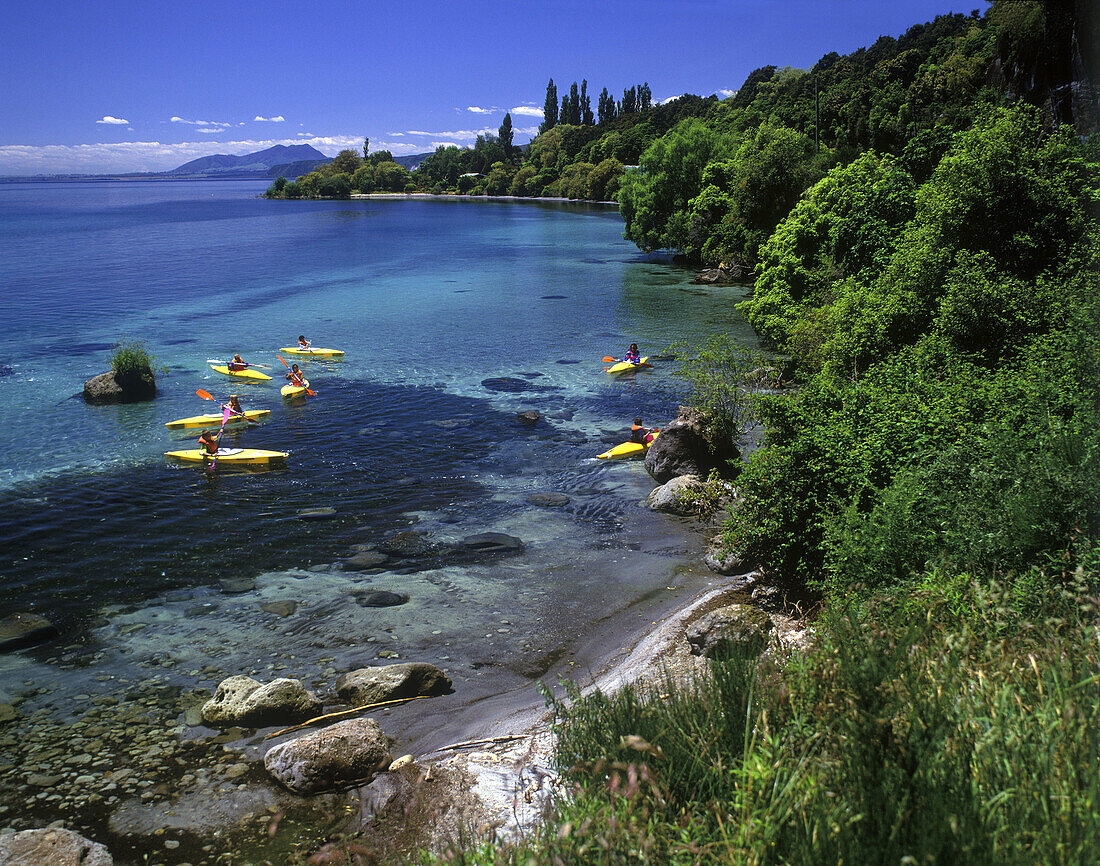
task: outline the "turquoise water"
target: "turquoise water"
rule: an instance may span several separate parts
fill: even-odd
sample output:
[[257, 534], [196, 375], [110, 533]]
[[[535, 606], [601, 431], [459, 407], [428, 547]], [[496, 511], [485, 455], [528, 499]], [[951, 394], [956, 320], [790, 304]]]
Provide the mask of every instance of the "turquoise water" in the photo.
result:
[[[645, 355], [722, 330], [753, 340], [734, 308], [738, 290], [694, 287], [688, 272], [645, 257], [623, 239], [616, 211], [558, 204], [417, 200], [329, 202], [265, 202], [260, 183], [0, 184], [0, 283], [6, 288], [8, 336], [0, 360], [0, 574], [9, 610], [35, 611], [57, 623], [61, 636], [40, 648], [0, 655], [0, 702], [54, 714], [74, 696], [112, 693], [151, 679], [179, 693], [212, 688], [229, 673], [296, 675], [327, 696], [338, 673], [392, 657], [433, 661], [453, 675], [457, 693], [438, 704], [447, 712], [528, 683], [545, 672], [593, 622], [664, 592], [696, 545], [681, 526], [641, 505], [652, 484], [640, 463], [604, 464], [593, 456], [624, 438], [635, 414], [656, 425], [673, 418], [685, 388], [666, 362], [633, 377], [611, 380], [600, 359], [637, 341]], [[213, 408], [194, 394], [200, 387], [219, 397], [238, 392], [246, 407], [272, 410], [264, 425], [226, 433], [232, 444], [290, 451], [286, 468], [260, 472], [169, 465], [162, 452], [191, 444], [198, 432], [169, 433], [163, 423]], [[78, 397], [85, 380], [106, 369], [111, 345], [123, 337], [143, 340], [165, 366], [154, 402], [94, 408]], [[317, 396], [291, 402], [280, 400], [278, 347], [294, 344], [298, 334], [347, 352], [343, 360], [303, 364]], [[415, 532], [426, 554], [391, 558], [363, 573], [342, 564], [355, 553], [377, 549], [399, 532]], [[235, 353], [272, 367], [273, 382], [252, 384], [219, 376], [205, 362]], [[489, 530], [522, 539], [522, 552], [469, 553], [462, 540]], [[423, 710], [394, 736], [407, 742], [433, 740], [432, 714]], [[363, 606], [366, 592], [400, 592], [409, 601], [389, 608]], [[551, 508], [529, 503], [532, 493], [561, 493], [569, 502]], [[298, 510], [322, 506], [337, 510], [327, 521], [302, 521]], [[515, 414], [533, 408], [544, 417], [533, 429], [518, 424]], [[261, 605], [291, 601], [293, 613], [273, 615]]]

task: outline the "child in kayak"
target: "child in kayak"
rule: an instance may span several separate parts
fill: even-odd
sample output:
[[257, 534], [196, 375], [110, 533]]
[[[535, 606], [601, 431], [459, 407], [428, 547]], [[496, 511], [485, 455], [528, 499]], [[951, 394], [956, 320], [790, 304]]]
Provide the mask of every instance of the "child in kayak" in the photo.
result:
[[210, 430], [203, 430], [198, 440], [200, 447], [206, 450], [207, 455], [216, 455], [218, 450], [221, 431], [219, 431], [218, 435], [214, 436]]
[[639, 444], [646, 444], [652, 442], [657, 432], [659, 432], [659, 428], [647, 428], [642, 425], [642, 419], [637, 416], [632, 424], [630, 441]]
[[304, 377], [299, 368], [299, 365], [296, 363], [292, 365], [291, 371], [287, 373], [285, 378], [294, 386], [304, 386], [305, 382]]
[[245, 413], [240, 403], [238, 395], [230, 395], [227, 405], [233, 415], [244, 417]]
[[298, 339], [298, 348], [302, 350], [308, 350], [310, 346], [310, 341], [306, 340], [305, 335], [300, 335]]
[[228, 363], [227, 368], [231, 371], [241, 371], [250, 366], [246, 361], [245, 363], [239, 354], [234, 354], [232, 360]]
[[632, 343], [629, 348], [622, 361], [637, 365], [641, 363], [640, 355], [637, 344]]

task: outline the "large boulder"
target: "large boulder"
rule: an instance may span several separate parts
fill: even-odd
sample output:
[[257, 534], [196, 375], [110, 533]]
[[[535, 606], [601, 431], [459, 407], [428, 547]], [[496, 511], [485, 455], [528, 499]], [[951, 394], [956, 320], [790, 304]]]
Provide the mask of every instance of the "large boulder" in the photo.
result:
[[357, 782], [364, 782], [388, 767], [391, 759], [389, 752], [389, 739], [373, 719], [351, 719], [315, 731], [277, 745], [268, 751], [264, 759], [265, 767], [272, 776], [287, 788], [299, 794], [312, 794], [345, 787]]
[[320, 715], [323, 703], [298, 680], [283, 678], [264, 684], [245, 676], [234, 676], [221, 681], [213, 697], [202, 707], [202, 717], [206, 724], [218, 727], [238, 725], [249, 727], [262, 727], [274, 725], [292, 725]]
[[703, 616], [688, 627], [686, 634], [692, 654], [712, 658], [726, 654], [736, 647], [749, 654], [757, 655], [763, 651], [767, 644], [769, 634], [775, 625], [772, 619], [758, 608], [744, 604], [733, 604], [713, 611]]
[[118, 376], [113, 370], [98, 375], [87, 381], [84, 386], [83, 395], [86, 402], [94, 404], [128, 403], [150, 400], [156, 396], [155, 380], [151, 372], [147, 375], [136, 375]]
[[49, 829], [34, 829], [0, 835], [0, 866], [113, 866], [114, 861], [107, 848], [72, 831], [62, 828]]
[[44, 641], [57, 635], [57, 631], [54, 625], [44, 617], [38, 614], [27, 612], [19, 612], [0, 619], [0, 652], [26, 646]]
[[443, 671], [433, 665], [423, 662], [411, 662], [383, 666], [362, 668], [343, 675], [337, 681], [336, 688], [340, 699], [356, 706], [360, 706], [405, 698], [447, 694], [453, 691], [452, 682]]
[[739, 460], [739, 451], [733, 443], [716, 441], [704, 413], [689, 406], [681, 406], [677, 419], [665, 427], [647, 450], [645, 458], [645, 468], [660, 485], [678, 476], [685, 475], [695, 475], [706, 478], [712, 469], [718, 469], [723, 475], [730, 460]]
[[705, 482], [696, 475], [678, 476], [655, 488], [650, 494], [647, 500], [647, 504], [651, 510], [685, 516], [695, 513], [696, 510], [690, 499], [692, 492], [705, 490]]

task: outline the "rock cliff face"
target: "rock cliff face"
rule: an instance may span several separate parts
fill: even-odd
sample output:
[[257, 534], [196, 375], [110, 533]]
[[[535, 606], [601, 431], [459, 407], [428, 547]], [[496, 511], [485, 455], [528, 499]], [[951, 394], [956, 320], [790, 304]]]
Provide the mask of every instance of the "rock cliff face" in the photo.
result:
[[1044, 0], [1042, 4], [1006, 2], [1002, 1], [990, 11], [997, 16], [1001, 32], [998, 44], [998, 70], [1009, 93], [1027, 102], [1045, 108], [1053, 125], [1072, 124], [1082, 135], [1100, 130], [1100, 81], [1097, 74], [1100, 61], [1100, 14], [1094, 0]]

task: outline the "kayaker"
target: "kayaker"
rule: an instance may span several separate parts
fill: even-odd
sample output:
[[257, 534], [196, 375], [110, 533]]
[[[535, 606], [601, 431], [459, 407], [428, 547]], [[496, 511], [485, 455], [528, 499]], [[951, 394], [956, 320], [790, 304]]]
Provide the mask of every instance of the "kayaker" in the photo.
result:
[[640, 355], [637, 344], [632, 343], [629, 348], [622, 361], [637, 365], [641, 363]]
[[207, 455], [215, 455], [218, 450], [221, 431], [215, 437], [211, 430], [203, 430], [198, 440], [200, 447], [205, 448]]
[[238, 395], [230, 395], [227, 405], [233, 415], [244, 417], [245, 413], [240, 403]]
[[287, 373], [285, 378], [294, 386], [304, 386], [305, 382], [304, 377], [301, 372], [297, 363], [292, 365], [291, 371]]
[[310, 341], [306, 340], [305, 335], [300, 335], [298, 339], [298, 348], [304, 350], [308, 350], [310, 346]]
[[245, 363], [239, 354], [235, 354], [227, 366], [230, 371], [241, 371], [250, 366], [246, 361]]
[[636, 417], [632, 425], [630, 441], [639, 444], [645, 444], [646, 440], [646, 436], [650, 433], [649, 429], [643, 426], [641, 417]]

